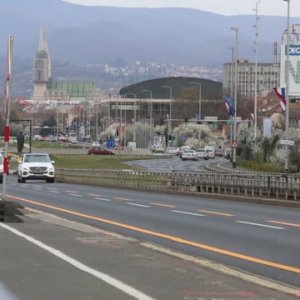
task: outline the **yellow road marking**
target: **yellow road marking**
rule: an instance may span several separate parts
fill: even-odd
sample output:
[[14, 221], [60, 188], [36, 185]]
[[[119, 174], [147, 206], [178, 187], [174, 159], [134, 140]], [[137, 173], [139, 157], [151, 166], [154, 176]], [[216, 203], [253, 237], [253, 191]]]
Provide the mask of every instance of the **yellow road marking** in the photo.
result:
[[292, 223], [278, 221], [272, 220], [266, 222], [271, 223], [284, 225], [296, 227], [300, 227], [300, 224]]
[[133, 201], [133, 199], [131, 199], [120, 197], [114, 197], [115, 200], [130, 201]]
[[202, 210], [198, 210], [199, 212], [203, 212], [205, 213], [217, 215], [231, 217], [236, 216], [231, 214], [226, 213], [216, 212], [217, 211]]
[[171, 205], [164, 204], [160, 203], [150, 203], [150, 205], [158, 206], [170, 208], [175, 208], [175, 206]]
[[130, 230], [149, 235], [168, 240], [185, 245], [192, 246], [196, 248], [205, 250], [224, 255], [255, 263], [295, 273], [300, 274], [300, 268], [287, 265], [258, 258], [227, 250], [219, 248], [205, 244], [188, 240], [178, 237], [157, 232], [126, 224], [107, 219], [85, 214], [79, 212], [58, 207], [51, 205], [41, 203], [31, 200], [19, 197], [8, 195], [10, 198], [28, 203], [39, 206], [49, 208], [54, 210], [81, 217], [124, 228]]

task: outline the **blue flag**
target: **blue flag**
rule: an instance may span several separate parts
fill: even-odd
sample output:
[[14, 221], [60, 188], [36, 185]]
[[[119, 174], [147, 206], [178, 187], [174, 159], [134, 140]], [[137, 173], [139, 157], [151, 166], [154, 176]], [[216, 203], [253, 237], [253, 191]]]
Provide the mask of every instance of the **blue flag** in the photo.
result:
[[225, 98], [224, 99], [226, 108], [229, 115], [230, 116], [234, 116], [235, 112], [234, 103], [234, 98], [229, 96], [225, 96]]

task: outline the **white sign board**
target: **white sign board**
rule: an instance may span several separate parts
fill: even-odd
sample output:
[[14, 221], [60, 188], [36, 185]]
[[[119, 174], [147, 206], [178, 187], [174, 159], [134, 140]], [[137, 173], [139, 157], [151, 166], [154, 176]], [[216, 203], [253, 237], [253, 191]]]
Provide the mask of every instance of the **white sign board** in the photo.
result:
[[113, 110], [138, 110], [138, 105], [112, 105], [111, 108]]
[[290, 45], [289, 54], [289, 65], [287, 68], [287, 48], [284, 42], [281, 46], [280, 69], [280, 87], [286, 87], [286, 78], [287, 70], [288, 68], [289, 80], [289, 95], [292, 96], [298, 96], [300, 93], [300, 45], [295, 42], [294, 42]]
[[205, 116], [204, 119], [206, 121], [210, 121], [211, 122], [219, 120], [218, 119], [218, 117], [214, 116]]
[[285, 145], [292, 146], [296, 143], [294, 141], [290, 140], [280, 140], [280, 144]]

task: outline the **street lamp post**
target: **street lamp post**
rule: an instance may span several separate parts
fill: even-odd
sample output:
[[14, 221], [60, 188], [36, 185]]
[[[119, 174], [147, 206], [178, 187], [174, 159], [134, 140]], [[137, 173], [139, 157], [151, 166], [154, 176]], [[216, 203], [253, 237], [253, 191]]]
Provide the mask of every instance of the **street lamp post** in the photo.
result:
[[133, 142], [136, 143], [136, 94], [134, 93], [128, 93], [127, 92], [126, 97], [130, 95], [132, 95], [134, 99], [134, 120], [133, 135]]
[[[285, 71], [286, 76], [285, 81], [286, 79], [286, 110], [285, 115], [286, 113], [285, 126], [285, 137], [288, 141], [289, 137], [289, 132], [288, 134], [289, 128], [289, 62], [290, 39], [290, 0], [283, 0], [287, 2], [287, 37], [286, 44], [287, 42], [286, 51], [286, 65], [285, 63], [286, 73]], [[284, 168], [285, 172], [288, 172], [289, 168], [289, 152], [288, 145], [285, 145], [285, 163]]]
[[146, 90], [142, 90], [142, 92], [148, 92], [150, 95], [150, 121], [149, 119], [150, 127], [150, 143], [149, 143], [151, 147], [152, 137], [152, 116], [153, 110], [152, 103], [153, 95], [152, 90], [144, 89]]
[[[195, 82], [190, 82], [191, 83], [189, 84], [198, 85], [199, 89], [199, 93], [198, 96], [199, 94], [198, 100], [199, 98], [198, 105], [198, 117], [199, 123], [202, 118], [202, 110], [201, 112], [202, 108], [202, 87], [201, 83]], [[199, 131], [198, 135], [199, 133], [198, 139], [200, 143], [201, 131], [201, 127], [199, 124]]]
[[172, 87], [165, 85], [161, 86], [163, 88], [169, 89], [170, 94], [169, 95], [170, 103], [169, 110], [168, 127], [168, 135], [167, 144], [167, 148], [169, 148], [169, 136], [171, 135], [172, 129], [172, 104], [173, 92]]
[[233, 165], [233, 168], [236, 168], [236, 156], [237, 136], [237, 93], [238, 65], [238, 28], [237, 26], [233, 26], [232, 28], [231, 26], [231, 30], [235, 31], [235, 75], [234, 94], [234, 121], [233, 140], [233, 157], [232, 161]]
[[202, 118], [202, 87], [201, 83], [195, 82], [190, 82], [190, 84], [197, 85], [198, 85], [199, 89], [198, 100], [198, 120], [200, 121]]

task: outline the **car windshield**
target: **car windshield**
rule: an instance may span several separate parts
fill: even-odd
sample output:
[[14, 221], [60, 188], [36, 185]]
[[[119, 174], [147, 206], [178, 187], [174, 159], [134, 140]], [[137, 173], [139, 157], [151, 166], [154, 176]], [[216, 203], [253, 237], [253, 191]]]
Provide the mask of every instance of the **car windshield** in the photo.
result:
[[50, 162], [50, 160], [48, 155], [26, 155], [24, 159], [24, 162]]

